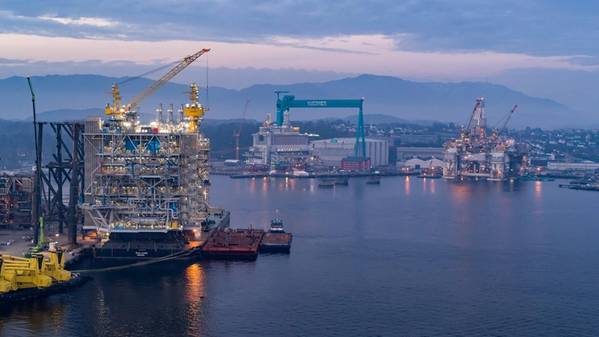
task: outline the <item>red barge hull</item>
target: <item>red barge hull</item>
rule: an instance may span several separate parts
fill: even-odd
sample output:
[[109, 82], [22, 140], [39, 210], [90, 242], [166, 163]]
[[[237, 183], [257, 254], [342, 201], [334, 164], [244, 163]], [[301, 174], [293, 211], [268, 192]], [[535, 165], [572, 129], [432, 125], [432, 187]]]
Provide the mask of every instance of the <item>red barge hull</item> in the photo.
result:
[[261, 242], [264, 235], [264, 230], [246, 229], [228, 229], [218, 229], [213, 232], [202, 248], [202, 257], [209, 259], [244, 260], [256, 260]]

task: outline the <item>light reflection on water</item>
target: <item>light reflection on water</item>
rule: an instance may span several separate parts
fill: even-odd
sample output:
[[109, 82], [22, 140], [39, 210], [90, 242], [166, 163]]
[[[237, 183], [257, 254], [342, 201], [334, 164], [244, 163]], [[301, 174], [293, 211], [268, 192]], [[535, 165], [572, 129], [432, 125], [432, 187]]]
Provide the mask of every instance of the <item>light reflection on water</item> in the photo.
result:
[[404, 181], [404, 187], [405, 195], [408, 196], [410, 195], [411, 185], [411, 180], [410, 176], [405, 176]]
[[[251, 193], [255, 193], [256, 191], [256, 180], [255, 178], [251, 178], [250, 180], [249, 178], [249, 190]], [[242, 181], [238, 181], [236, 185], [239, 185], [241, 182]]]
[[265, 229], [278, 208], [287, 229], [294, 233], [292, 252], [289, 256], [265, 255], [250, 263], [213, 261], [181, 266], [155, 266], [128, 272], [100, 275], [91, 283], [71, 293], [50, 298], [42, 305], [17, 307], [0, 312], [0, 328], [6, 336], [177, 336], [186, 335], [270, 337], [308, 335], [373, 336], [467, 336], [532, 336], [599, 335], [599, 287], [599, 250], [596, 244], [599, 232], [594, 211], [599, 194], [560, 189], [557, 182], [469, 182], [409, 177], [384, 177], [379, 185], [366, 185], [366, 179], [350, 179], [349, 185], [320, 190], [314, 179], [232, 179], [214, 176], [211, 191], [212, 204], [232, 210], [232, 226], [247, 227], [249, 223]]
[[536, 198], [540, 198], [542, 194], [542, 187], [543, 185], [541, 181], [535, 181], [534, 186], [535, 196]]
[[197, 336], [205, 329], [202, 325], [201, 313], [204, 295], [204, 271], [202, 267], [199, 263], [195, 263], [186, 268], [184, 272], [185, 280], [185, 294], [187, 306], [186, 320], [188, 325], [187, 331], [190, 336]]

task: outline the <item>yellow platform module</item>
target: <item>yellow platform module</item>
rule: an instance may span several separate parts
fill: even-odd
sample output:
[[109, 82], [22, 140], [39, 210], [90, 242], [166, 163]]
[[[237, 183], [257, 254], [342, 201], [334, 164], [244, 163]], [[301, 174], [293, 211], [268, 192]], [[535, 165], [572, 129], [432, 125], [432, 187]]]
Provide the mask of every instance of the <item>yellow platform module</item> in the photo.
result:
[[183, 110], [186, 117], [197, 119], [202, 118], [204, 114], [204, 110], [203, 106], [199, 102], [199, 88], [196, 83], [191, 84], [190, 99], [190, 104], [185, 105]]
[[116, 83], [112, 85], [112, 91], [111, 89], [113, 100], [113, 101], [112, 105], [108, 104], [106, 105], [105, 110], [105, 114], [111, 116], [119, 116], [119, 117], [125, 114], [125, 109], [123, 105], [122, 104], [122, 99], [118, 85]]
[[191, 132], [196, 132], [198, 128], [200, 120], [201, 120], [205, 113], [205, 109], [199, 102], [199, 88], [196, 83], [191, 84], [190, 99], [190, 103], [186, 104], [183, 108], [183, 113], [186, 119], [187, 129]]
[[5, 255], [0, 255], [0, 294], [23, 289], [36, 288], [46, 288], [58, 283], [65, 282], [71, 280], [72, 276], [70, 272], [64, 269], [64, 259], [62, 251], [59, 250], [54, 252], [50, 252], [43, 254], [38, 254], [31, 258], [27, 258]]

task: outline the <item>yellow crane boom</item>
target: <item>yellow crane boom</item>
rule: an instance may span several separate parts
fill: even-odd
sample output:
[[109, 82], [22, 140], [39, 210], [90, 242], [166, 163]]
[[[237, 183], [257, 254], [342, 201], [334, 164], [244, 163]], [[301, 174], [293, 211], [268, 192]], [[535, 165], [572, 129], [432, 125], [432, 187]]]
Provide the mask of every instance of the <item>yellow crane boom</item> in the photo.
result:
[[[169, 81], [188, 66], [204, 54], [210, 51], [210, 48], [205, 48], [191, 55], [186, 57], [173, 68], [159, 79], [146, 88], [132, 99], [126, 106], [127, 110], [131, 111], [135, 109], [143, 99], [153, 94], [162, 86]], [[113, 108], [107, 105], [106, 110], [107, 115], [123, 113], [120, 107], [120, 95], [116, 83], [113, 87]]]
[[130, 109], [135, 109], [139, 104], [142, 100], [156, 92], [159, 88], [169, 81], [188, 66], [205, 53], [211, 50], [207, 48], [205, 48], [191, 55], [186, 57], [172, 69], [155, 82], [133, 98], [128, 105]]

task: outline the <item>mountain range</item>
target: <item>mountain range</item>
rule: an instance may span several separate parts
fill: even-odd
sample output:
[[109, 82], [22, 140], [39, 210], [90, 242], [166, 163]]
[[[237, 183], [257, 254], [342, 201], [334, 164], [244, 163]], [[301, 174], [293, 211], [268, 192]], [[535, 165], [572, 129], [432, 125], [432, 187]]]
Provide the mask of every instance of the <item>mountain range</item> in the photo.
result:
[[[510, 127], [522, 127], [527, 126], [549, 128], [578, 126], [575, 121], [584, 119], [581, 113], [550, 99], [532, 97], [504, 86], [482, 82], [465, 82], [451, 83], [410, 81], [388, 76], [362, 75], [353, 77], [318, 83], [301, 83], [286, 85], [259, 84], [238, 90], [216, 87], [201, 91], [200, 100], [211, 109], [206, 117], [214, 119], [242, 118], [245, 102], [249, 100], [246, 118], [264, 120], [266, 113], [273, 113], [275, 105], [274, 90], [285, 90], [299, 98], [321, 99], [326, 98], [365, 98], [364, 114], [384, 115], [401, 120], [436, 121], [466, 123], [478, 96], [485, 97], [489, 124], [493, 125], [507, 113], [515, 103], [519, 105], [518, 110], [512, 119]], [[102, 107], [111, 100], [110, 91], [111, 85], [128, 79], [93, 75], [49, 75], [32, 77], [40, 119], [45, 120], [81, 119], [91, 115], [102, 114]], [[0, 119], [23, 120], [31, 117], [31, 99], [26, 79], [22, 77], [10, 77], [0, 80], [0, 98], [3, 103]], [[176, 107], [187, 101], [188, 86], [177, 83], [168, 83], [141, 104], [142, 116], [147, 119], [153, 118], [155, 109], [159, 103], [174, 103]], [[352, 116], [356, 111], [345, 109], [298, 109], [291, 111], [291, 120], [298, 120]], [[153, 82], [149, 79], [139, 78], [120, 85], [121, 93], [125, 102]]]

